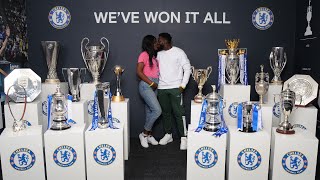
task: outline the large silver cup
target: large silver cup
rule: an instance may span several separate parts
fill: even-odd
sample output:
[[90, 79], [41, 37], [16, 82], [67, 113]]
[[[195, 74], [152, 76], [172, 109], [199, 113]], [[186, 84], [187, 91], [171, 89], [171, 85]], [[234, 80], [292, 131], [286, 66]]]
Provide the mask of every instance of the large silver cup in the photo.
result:
[[237, 48], [240, 41], [239, 39], [234, 39], [232, 40], [225, 40], [226, 45], [228, 49], [228, 53], [226, 59], [225, 73], [226, 75], [225, 77], [227, 82], [232, 85], [236, 84], [240, 78], [240, 68], [239, 64], [240, 59], [238, 54], [238, 50]]
[[198, 94], [194, 97], [194, 101], [197, 103], [202, 103], [202, 102], [204, 98], [203, 93], [202, 95], [202, 90], [204, 85], [212, 71], [212, 67], [210, 66], [207, 67], [207, 69], [195, 69], [194, 66], [191, 66], [191, 71], [193, 79], [195, 80], [198, 85], [198, 90], [199, 88]]
[[[109, 53], [109, 40], [104, 37], [103, 36], [100, 40], [101, 45], [92, 46], [88, 46], [89, 42], [89, 38], [84, 38], [81, 42], [81, 51], [83, 59], [87, 68], [91, 73], [93, 78], [93, 84], [98, 84], [100, 79], [100, 76], [102, 72], [103, 71], [107, 61]], [[104, 39], [107, 43], [107, 48], [106, 46], [103, 42]], [[87, 42], [84, 46], [85, 41], [87, 41]]]
[[259, 103], [262, 104], [263, 104], [263, 96], [268, 92], [269, 84], [269, 74], [264, 72], [263, 70], [264, 66], [262, 65], [260, 65], [261, 71], [260, 73], [256, 73], [255, 80], [255, 89], [256, 91], [259, 95]]
[[41, 41], [41, 43], [46, 60], [48, 68], [47, 80], [46, 78], [45, 82], [48, 83], [58, 83], [60, 82], [58, 78], [56, 70], [57, 62], [59, 51], [60, 46], [58, 41]]
[[274, 75], [274, 76], [272, 80], [271, 79], [272, 84], [282, 84], [282, 81], [280, 76], [285, 66], [287, 61], [287, 57], [283, 47], [272, 47], [272, 48], [269, 59], [270, 59], [270, 64], [272, 71], [273, 69]]
[[73, 102], [77, 102], [80, 101], [80, 89], [81, 79], [83, 79], [83, 73], [81, 72], [86, 72], [86, 69], [84, 68], [62, 68], [62, 73], [64, 77], [65, 80], [65, 72], [67, 75], [67, 79], [70, 92], [72, 96], [72, 100]]
[[96, 90], [98, 102], [98, 110], [99, 114], [98, 127], [102, 129], [108, 128], [109, 124], [107, 114], [108, 116], [108, 111], [111, 104], [111, 100], [108, 98], [110, 97], [105, 95], [110, 93], [110, 83], [108, 82], [104, 82], [106, 83], [102, 83], [96, 84]]
[[122, 96], [121, 85], [121, 75], [123, 74], [124, 70], [125, 69], [118, 65], [116, 65], [113, 69], [114, 73], [116, 76], [116, 90], [113, 96], [112, 97], [112, 101], [119, 102], [124, 101], [125, 99], [123, 95]]

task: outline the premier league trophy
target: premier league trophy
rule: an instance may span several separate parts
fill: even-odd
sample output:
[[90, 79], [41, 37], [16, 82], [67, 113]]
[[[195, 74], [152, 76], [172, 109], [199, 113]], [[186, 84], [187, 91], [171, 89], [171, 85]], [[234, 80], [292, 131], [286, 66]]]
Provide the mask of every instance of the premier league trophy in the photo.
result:
[[81, 77], [82, 71], [86, 72], [86, 69], [84, 68], [62, 68], [62, 72], [65, 79], [65, 73], [63, 72], [67, 72], [67, 76], [69, 88], [70, 92], [72, 96], [72, 100], [73, 102], [77, 102], [80, 101], [80, 96], [79, 98], [80, 91]]
[[48, 69], [47, 79], [44, 81], [47, 83], [58, 83], [60, 82], [57, 75], [56, 69], [58, 57], [59, 51], [60, 46], [58, 41], [41, 41], [41, 43], [43, 50], [44, 54], [46, 58]]
[[287, 57], [283, 47], [272, 47], [272, 48], [269, 59], [270, 59], [270, 64], [272, 71], [273, 69], [274, 75], [274, 76], [272, 80], [271, 79], [272, 84], [282, 84], [282, 82], [280, 76], [280, 75], [283, 70], [285, 66], [287, 61]]
[[261, 71], [260, 73], [256, 73], [255, 80], [255, 89], [256, 91], [259, 95], [259, 103], [262, 104], [263, 104], [263, 97], [267, 92], [269, 88], [269, 74], [264, 72], [263, 70], [264, 66], [262, 65], [260, 65]]
[[58, 84], [56, 92], [52, 95], [52, 100], [51, 111], [53, 116], [52, 125], [50, 129], [53, 130], [65, 130], [70, 128], [71, 126], [67, 123], [67, 119], [65, 115], [67, 112], [68, 111], [67, 106], [67, 100], [65, 96], [60, 90], [60, 85]]
[[227, 56], [226, 63], [226, 79], [228, 83], [232, 85], [236, 84], [240, 77], [239, 75], [240, 73], [239, 61], [239, 57], [237, 53], [237, 48], [240, 41], [239, 39], [234, 39], [232, 40], [225, 40], [225, 42], [229, 52]]
[[207, 69], [195, 69], [194, 66], [191, 66], [193, 80], [194, 79], [198, 85], [199, 92], [198, 93], [194, 98], [194, 101], [197, 103], [202, 103], [204, 96], [203, 98], [202, 90], [204, 85], [212, 71], [212, 67], [210, 66], [207, 67]]
[[121, 80], [120, 78], [124, 71], [124, 68], [120, 67], [122, 66], [116, 65], [113, 70], [116, 76], [116, 90], [113, 96], [112, 97], [112, 101], [119, 102], [124, 101], [125, 99], [123, 95], [122, 94], [120, 84], [121, 86]]
[[[93, 46], [88, 46], [89, 42], [89, 38], [83, 38], [82, 42], [81, 43], [81, 51], [83, 59], [87, 68], [91, 73], [93, 78], [93, 84], [97, 84], [99, 83], [100, 75], [104, 69], [105, 66], [108, 58], [109, 52], [109, 40], [104, 37], [103, 36], [100, 40], [101, 45]], [[104, 39], [107, 43], [107, 49], [103, 41]], [[87, 41], [87, 42], [84, 46], [85, 41]]]
[[96, 84], [96, 90], [98, 105], [99, 118], [98, 123], [98, 127], [102, 129], [108, 128], [109, 124], [107, 114], [108, 116], [108, 111], [111, 103], [109, 97], [105, 97], [105, 95], [110, 93], [110, 83], [108, 82], [104, 82], [106, 83], [102, 83]]

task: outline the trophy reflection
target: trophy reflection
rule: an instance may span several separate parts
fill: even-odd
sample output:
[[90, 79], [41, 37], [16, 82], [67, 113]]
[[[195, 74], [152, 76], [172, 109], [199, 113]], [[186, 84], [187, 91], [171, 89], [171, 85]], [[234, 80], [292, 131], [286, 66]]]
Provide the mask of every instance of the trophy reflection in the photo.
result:
[[112, 101], [119, 102], [124, 101], [125, 99], [123, 95], [122, 96], [121, 85], [121, 75], [123, 74], [124, 70], [125, 69], [118, 65], [116, 65], [113, 69], [114, 73], [116, 76], [116, 90], [113, 96], [112, 97]]
[[198, 93], [194, 98], [194, 101], [197, 103], [202, 103], [204, 96], [203, 98], [202, 90], [204, 85], [212, 71], [212, 67], [210, 66], [207, 67], [207, 69], [195, 69], [194, 66], [191, 66], [191, 71], [193, 79], [195, 80], [198, 85], [199, 92]]

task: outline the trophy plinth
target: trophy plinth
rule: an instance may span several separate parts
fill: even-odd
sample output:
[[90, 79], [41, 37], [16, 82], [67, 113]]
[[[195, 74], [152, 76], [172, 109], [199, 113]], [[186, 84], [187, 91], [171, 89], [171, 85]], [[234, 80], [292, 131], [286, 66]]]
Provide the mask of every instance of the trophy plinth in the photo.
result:
[[195, 80], [198, 85], [198, 90], [199, 88], [198, 94], [194, 97], [194, 101], [197, 103], [202, 103], [204, 98], [203, 93], [202, 95], [202, 90], [204, 85], [212, 71], [212, 67], [210, 66], [207, 67], [207, 69], [195, 69], [194, 66], [191, 66], [191, 71], [193, 79]]
[[116, 102], [120, 102], [125, 100], [124, 96], [122, 95], [121, 86], [121, 78], [120, 80], [122, 73], [123, 75], [124, 70], [125, 69], [118, 65], [116, 65], [113, 70], [116, 76], [116, 90], [113, 96], [112, 97], [112, 101]]

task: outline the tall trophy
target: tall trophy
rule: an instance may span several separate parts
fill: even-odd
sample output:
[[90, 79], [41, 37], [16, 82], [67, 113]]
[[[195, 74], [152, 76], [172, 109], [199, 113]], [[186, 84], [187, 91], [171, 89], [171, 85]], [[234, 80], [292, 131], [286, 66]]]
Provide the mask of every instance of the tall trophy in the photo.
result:
[[272, 80], [271, 79], [272, 84], [282, 84], [282, 79], [281, 81], [280, 75], [283, 70], [285, 66], [287, 61], [287, 57], [283, 47], [272, 47], [272, 48], [269, 59], [270, 59], [270, 64], [272, 71], [273, 69], [274, 75], [274, 76]]
[[96, 89], [98, 104], [98, 110], [99, 114], [98, 127], [102, 129], [108, 128], [109, 124], [107, 114], [108, 116], [108, 112], [111, 102], [109, 98], [110, 97], [105, 97], [105, 95], [110, 93], [110, 83], [108, 82], [104, 82], [106, 83], [102, 83], [96, 84]]
[[312, 31], [311, 29], [310, 22], [312, 18], [312, 11], [311, 0], [309, 0], [309, 6], [307, 8], [307, 15], [306, 17], [308, 25], [307, 24], [306, 30], [304, 34], [304, 36], [307, 36], [312, 35]]
[[[85, 65], [92, 75], [93, 79], [93, 84], [98, 84], [100, 81], [100, 76], [102, 72], [103, 71], [107, 61], [109, 53], [109, 40], [104, 37], [103, 36], [100, 40], [100, 45], [92, 46], [88, 46], [89, 42], [89, 38], [84, 38], [81, 42], [81, 52]], [[107, 49], [103, 41], [104, 39], [107, 43]], [[87, 41], [87, 42], [84, 46], [85, 41]]]
[[262, 104], [263, 104], [263, 96], [268, 92], [269, 86], [269, 74], [263, 71], [264, 67], [263, 65], [260, 65], [261, 71], [260, 73], [256, 73], [255, 80], [255, 89], [256, 91], [259, 95], [259, 103]]
[[224, 107], [225, 106], [225, 102], [221, 103], [222, 99], [222, 97], [217, 93], [216, 92], [216, 87], [215, 85], [211, 85], [213, 90], [213, 92], [207, 95], [205, 98], [207, 100], [208, 104], [208, 106], [206, 112], [206, 121], [203, 129], [206, 131], [215, 132], [218, 130], [221, 124], [221, 116], [222, 111], [221, 111]]
[[47, 80], [46, 78], [45, 82], [48, 83], [58, 83], [60, 82], [57, 75], [56, 69], [58, 57], [59, 51], [60, 46], [58, 41], [41, 41], [41, 43], [46, 60], [48, 68]]
[[228, 83], [232, 85], [236, 84], [240, 77], [239, 74], [240, 74], [239, 57], [237, 53], [237, 48], [240, 41], [239, 39], [234, 39], [232, 40], [225, 40], [225, 42], [229, 52], [227, 56], [225, 69], [226, 71], [226, 79]]
[[203, 98], [202, 90], [204, 85], [212, 71], [212, 67], [210, 66], [207, 67], [207, 69], [195, 69], [194, 66], [191, 66], [193, 80], [194, 79], [198, 85], [199, 92], [198, 93], [194, 98], [194, 101], [197, 103], [202, 103], [204, 96]]
[[113, 96], [112, 97], [112, 101], [119, 102], [124, 101], [125, 99], [123, 95], [122, 96], [121, 87], [121, 78], [120, 80], [122, 73], [123, 75], [124, 70], [125, 69], [118, 65], [116, 65], [113, 69], [114, 73], [116, 76], [116, 90]]
[[86, 72], [86, 69], [84, 68], [62, 68], [62, 72], [65, 79], [65, 71], [67, 75], [68, 84], [70, 92], [72, 96], [72, 100], [73, 102], [77, 102], [80, 101], [80, 95], [79, 97], [80, 91], [80, 87], [83, 71]]
[[53, 117], [52, 124], [50, 129], [53, 130], [65, 130], [70, 128], [71, 127], [67, 122], [66, 114], [68, 110], [67, 104], [67, 100], [65, 96], [60, 90], [60, 85], [58, 84], [56, 92], [52, 95], [52, 101], [51, 110]]

